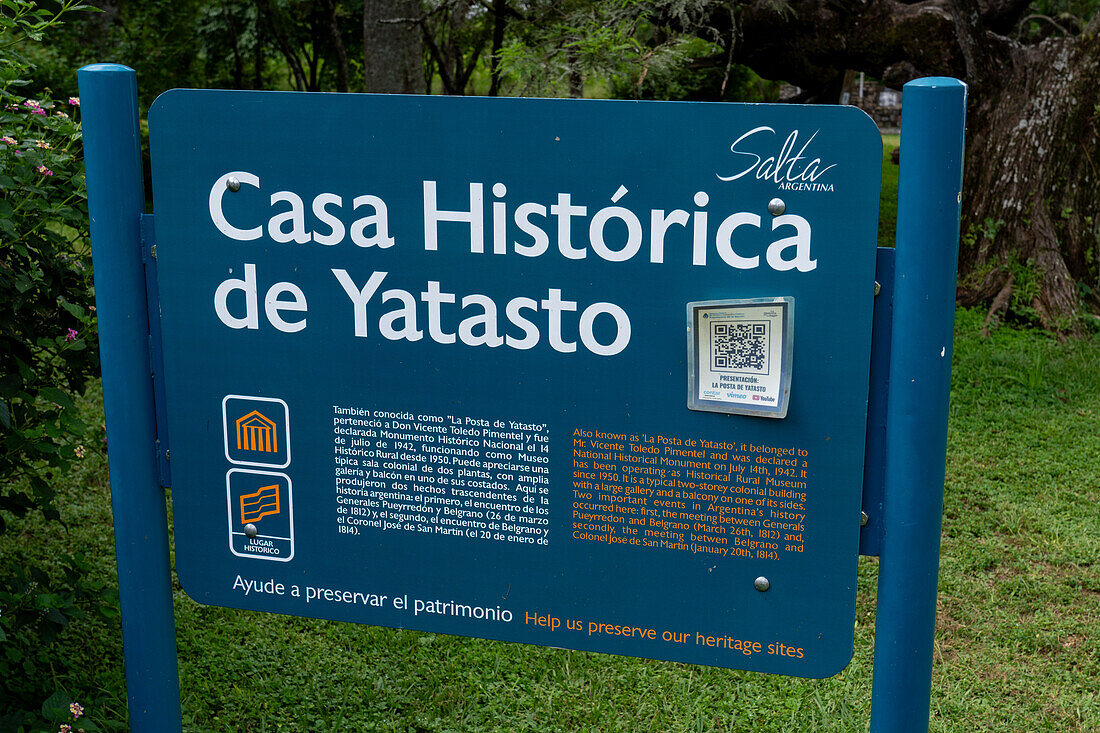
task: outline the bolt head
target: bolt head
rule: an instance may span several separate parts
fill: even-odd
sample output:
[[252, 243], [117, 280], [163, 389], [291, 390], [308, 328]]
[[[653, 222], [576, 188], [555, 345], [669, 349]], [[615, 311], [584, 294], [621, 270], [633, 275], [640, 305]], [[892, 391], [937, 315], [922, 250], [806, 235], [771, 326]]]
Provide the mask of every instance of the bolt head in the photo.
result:
[[258, 530], [255, 524], [250, 523], [245, 525], [244, 532], [247, 537], [251, 538], [255, 538], [258, 534]]
[[869, 517], [866, 512], [861, 511], [860, 524], [861, 527], [866, 526], [869, 522]]
[[230, 176], [226, 181], [226, 185], [229, 191], [234, 192], [240, 191], [241, 184], [239, 180], [235, 177]]
[[768, 591], [770, 588], [770, 582], [765, 576], [759, 576], [754, 581], [754, 588], [759, 591], [762, 592]]
[[875, 281], [874, 286], [874, 295], [877, 296], [880, 294], [881, 290], [881, 284], [877, 281]]
[[786, 206], [784, 201], [778, 198], [773, 198], [768, 204], [768, 211], [774, 216], [780, 216], [785, 212]]

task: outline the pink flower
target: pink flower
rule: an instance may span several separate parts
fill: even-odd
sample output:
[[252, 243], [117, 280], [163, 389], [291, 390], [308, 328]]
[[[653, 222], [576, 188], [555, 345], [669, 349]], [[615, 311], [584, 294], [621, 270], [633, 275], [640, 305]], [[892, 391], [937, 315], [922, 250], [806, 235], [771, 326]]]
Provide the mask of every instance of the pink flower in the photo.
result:
[[37, 109], [41, 107], [40, 103], [34, 100], [29, 99], [24, 102], [24, 106], [33, 109]]
[[55, 111], [55, 116], [66, 119], [70, 118], [68, 114], [62, 111], [57, 111], [56, 113]]
[[71, 341], [75, 340], [78, 335], [78, 331], [72, 328], [68, 328], [67, 333], [65, 339], [67, 341]]
[[66, 724], [62, 724], [59, 729], [59, 733], [71, 733], [72, 729], [70, 725]]
[[46, 116], [46, 111], [39, 107], [40, 108], [35, 108], [31, 110], [31, 114], [43, 116]]
[[39, 165], [36, 170], [43, 176], [50, 176], [54, 175], [53, 171], [49, 169], [43, 165]]
[[5, 136], [0, 138], [4, 143], [10, 145], [14, 145], [18, 142], [13, 138], [9, 136]]
[[39, 149], [45, 149], [49, 150], [53, 147], [47, 142], [43, 140], [39, 140], [36, 144]]
[[80, 105], [80, 101], [79, 97], [68, 97], [68, 103], [70, 106], [79, 107]]
[[[82, 706], [76, 702], [72, 702], [69, 707], [70, 711], [74, 718], [78, 718], [82, 715], [84, 710]], [[75, 331], [69, 330], [75, 334]]]

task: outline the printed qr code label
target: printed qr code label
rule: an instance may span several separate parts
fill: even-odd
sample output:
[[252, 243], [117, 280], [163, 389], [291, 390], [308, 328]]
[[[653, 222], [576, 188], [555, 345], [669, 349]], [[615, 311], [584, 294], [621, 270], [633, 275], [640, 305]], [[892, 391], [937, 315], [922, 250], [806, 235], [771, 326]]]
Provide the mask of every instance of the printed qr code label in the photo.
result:
[[765, 321], [753, 322], [732, 322], [712, 321], [711, 355], [712, 369], [719, 371], [729, 371], [758, 374], [769, 374], [771, 348], [769, 322]]
[[782, 418], [786, 416], [790, 387], [794, 299], [790, 297], [693, 302], [688, 304], [688, 409]]

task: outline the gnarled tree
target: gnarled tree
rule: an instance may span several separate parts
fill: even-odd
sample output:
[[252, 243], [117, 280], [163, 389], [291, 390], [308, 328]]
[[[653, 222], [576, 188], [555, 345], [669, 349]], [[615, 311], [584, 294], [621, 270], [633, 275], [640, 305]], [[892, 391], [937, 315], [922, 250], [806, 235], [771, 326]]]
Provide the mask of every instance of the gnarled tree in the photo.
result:
[[968, 79], [975, 88], [968, 129], [970, 162], [963, 194], [966, 224], [981, 234], [964, 237], [960, 260], [961, 274], [960, 299], [967, 303], [984, 302], [1014, 287], [1048, 327], [1072, 331], [1083, 293], [1096, 304], [1096, 248], [1100, 240], [1100, 188], [1098, 138], [1100, 112], [1100, 12], [1077, 35], [1059, 34], [1029, 45], [982, 28], [979, 8], [970, 0], [957, 0], [955, 16]]
[[727, 56], [767, 77], [784, 79], [801, 87], [804, 101], [837, 101], [844, 69], [863, 70], [897, 87], [921, 75], [959, 76], [971, 85], [963, 198], [963, 239], [960, 254], [959, 301], [965, 305], [1013, 302], [1031, 312], [1049, 329], [1078, 331], [1082, 306], [1100, 307], [1097, 248], [1100, 243], [1100, 149], [1100, 14], [1090, 2], [1092, 19], [1076, 22], [1032, 15], [1029, 0], [930, 0], [908, 3], [895, 0], [795, 0], [781, 5], [771, 0], [754, 0], [728, 13], [724, 7], [711, 15], [713, 26], [726, 21], [733, 44]]

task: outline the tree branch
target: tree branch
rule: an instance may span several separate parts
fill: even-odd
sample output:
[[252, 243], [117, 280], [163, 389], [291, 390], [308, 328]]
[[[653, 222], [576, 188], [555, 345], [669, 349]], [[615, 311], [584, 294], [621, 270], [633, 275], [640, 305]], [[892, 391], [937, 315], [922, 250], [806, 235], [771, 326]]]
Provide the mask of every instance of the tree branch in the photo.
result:
[[[910, 4], [899, 0], [831, 0], [793, 0], [780, 7], [772, 0], [752, 0], [739, 8], [737, 15], [737, 42], [732, 61], [749, 66], [766, 78], [786, 80], [807, 90], [813, 95], [827, 94], [845, 68], [866, 71], [881, 79], [890, 68], [913, 75], [963, 75], [966, 66], [954, 39], [954, 22], [948, 9], [948, 0], [924, 0]], [[719, 32], [727, 39], [733, 29], [733, 23], [726, 9], [716, 9], [701, 25]], [[899, 78], [897, 83], [903, 83], [910, 78]]]
[[281, 33], [275, 20], [268, 0], [258, 0], [257, 4], [262, 14], [267, 20], [266, 24], [280, 50], [287, 62], [298, 89], [303, 91], [309, 88], [308, 79], [296, 54], [290, 47], [285, 36]]
[[985, 27], [979, 0], [949, 0], [955, 22], [955, 35], [966, 64], [966, 78], [977, 94], [982, 89], [996, 86], [1004, 74], [1012, 68], [1011, 50], [1015, 44], [1005, 37], [997, 35]]
[[982, 4], [981, 16], [983, 26], [992, 32], [1002, 35], [1007, 35], [1020, 24], [1022, 17], [1031, 5], [1031, 0], [985, 0]]

